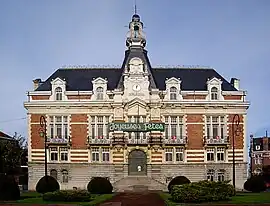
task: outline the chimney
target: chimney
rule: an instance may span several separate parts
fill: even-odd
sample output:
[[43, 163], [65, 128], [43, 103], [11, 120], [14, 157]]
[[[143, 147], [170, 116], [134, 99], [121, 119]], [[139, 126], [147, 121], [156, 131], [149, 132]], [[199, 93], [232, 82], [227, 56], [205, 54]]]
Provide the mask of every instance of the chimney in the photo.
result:
[[34, 86], [34, 90], [35, 90], [40, 86], [42, 82], [41, 79], [35, 79], [34, 81], [33, 79]]
[[231, 81], [230, 82], [233, 87], [238, 90], [240, 89], [240, 80], [236, 78], [231, 78]]

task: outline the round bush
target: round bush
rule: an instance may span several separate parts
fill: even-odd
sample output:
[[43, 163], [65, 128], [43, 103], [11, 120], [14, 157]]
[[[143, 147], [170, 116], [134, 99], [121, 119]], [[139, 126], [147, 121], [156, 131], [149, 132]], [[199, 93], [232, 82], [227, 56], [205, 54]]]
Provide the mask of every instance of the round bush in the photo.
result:
[[0, 200], [16, 200], [20, 199], [20, 190], [18, 185], [13, 176], [5, 175], [0, 175]]
[[201, 182], [196, 182], [188, 184], [182, 185], [177, 185], [172, 188], [171, 195], [172, 199], [174, 202], [187, 203], [200, 203], [204, 202], [223, 201], [228, 200], [233, 196], [235, 195], [235, 191], [232, 185], [227, 182], [217, 182], [203, 181], [199, 181]]
[[168, 187], [169, 193], [171, 193], [172, 187], [176, 185], [190, 184], [188, 183], [190, 183], [190, 180], [184, 176], [178, 176], [174, 178], [169, 182]]
[[60, 187], [59, 184], [56, 179], [51, 176], [47, 176], [47, 180], [46, 181], [46, 176], [45, 176], [41, 178], [38, 182], [36, 186], [36, 190], [38, 193], [42, 193], [43, 194], [49, 192], [53, 192], [59, 190]]
[[110, 182], [110, 181], [105, 178], [101, 177], [94, 177], [88, 184], [87, 188], [90, 193], [93, 194], [108, 194], [112, 193], [113, 188], [111, 183]]
[[263, 177], [260, 175], [255, 175], [251, 177], [244, 183], [244, 189], [248, 191], [256, 193], [260, 192], [265, 191], [267, 187], [266, 188], [266, 184]]

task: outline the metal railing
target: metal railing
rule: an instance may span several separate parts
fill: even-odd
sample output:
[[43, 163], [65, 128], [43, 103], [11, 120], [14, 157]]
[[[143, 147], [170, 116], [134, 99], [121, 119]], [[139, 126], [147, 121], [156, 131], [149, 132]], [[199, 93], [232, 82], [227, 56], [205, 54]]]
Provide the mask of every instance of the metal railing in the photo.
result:
[[188, 137], [182, 136], [175, 136], [171, 137], [164, 137], [163, 143], [164, 142], [166, 144], [187, 144], [188, 139], [186, 138]]
[[210, 136], [205, 136], [204, 139], [204, 144], [228, 144], [229, 142], [229, 138], [226, 136], [218, 136], [214, 137]]

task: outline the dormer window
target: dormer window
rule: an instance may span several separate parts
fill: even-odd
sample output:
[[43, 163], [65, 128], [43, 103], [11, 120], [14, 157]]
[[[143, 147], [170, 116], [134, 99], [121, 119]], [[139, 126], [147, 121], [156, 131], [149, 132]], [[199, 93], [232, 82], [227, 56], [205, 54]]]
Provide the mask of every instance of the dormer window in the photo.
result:
[[170, 90], [170, 100], [176, 100], [177, 98], [177, 88], [175, 87], [171, 87]]
[[57, 87], [55, 90], [55, 96], [56, 100], [61, 101], [62, 99], [62, 92], [63, 94], [62, 89], [61, 87]]
[[212, 87], [211, 90], [211, 100], [218, 100], [218, 89], [216, 87]]
[[104, 98], [103, 99], [104, 95], [104, 91], [102, 87], [98, 87], [96, 90], [97, 101], [98, 100], [103, 100]]

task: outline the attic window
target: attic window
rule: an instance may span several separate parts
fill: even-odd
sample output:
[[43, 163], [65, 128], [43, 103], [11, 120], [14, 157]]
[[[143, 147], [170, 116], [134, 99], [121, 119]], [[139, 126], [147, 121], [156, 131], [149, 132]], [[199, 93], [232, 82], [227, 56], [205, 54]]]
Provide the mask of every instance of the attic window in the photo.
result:
[[171, 87], [170, 90], [170, 100], [176, 100], [177, 98], [177, 88], [175, 87]]
[[104, 93], [103, 95], [104, 91], [102, 87], [98, 87], [96, 90], [97, 100], [103, 100], [103, 99]]
[[218, 100], [218, 89], [216, 87], [212, 87], [211, 90], [211, 100]]
[[58, 87], [55, 89], [55, 94], [56, 100], [59, 100], [57, 101], [62, 100], [62, 88]]

